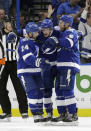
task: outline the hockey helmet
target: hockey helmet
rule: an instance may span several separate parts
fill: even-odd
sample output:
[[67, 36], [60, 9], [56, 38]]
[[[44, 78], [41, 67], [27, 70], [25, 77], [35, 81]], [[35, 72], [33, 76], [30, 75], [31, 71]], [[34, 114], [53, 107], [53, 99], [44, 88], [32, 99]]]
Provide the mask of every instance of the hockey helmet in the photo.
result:
[[53, 21], [52, 23], [51, 19], [44, 19], [41, 23], [41, 28], [49, 28], [53, 29]]
[[59, 20], [63, 21], [65, 24], [68, 23], [69, 23], [70, 26], [72, 26], [73, 22], [73, 17], [69, 15], [65, 15], [61, 16]]
[[38, 25], [33, 22], [29, 22], [26, 26], [25, 28], [28, 35], [30, 31], [31, 33], [35, 32], [38, 32], [39, 30], [39, 29]]
[[25, 28], [29, 27], [31, 25], [35, 23], [33, 22], [28, 22]]

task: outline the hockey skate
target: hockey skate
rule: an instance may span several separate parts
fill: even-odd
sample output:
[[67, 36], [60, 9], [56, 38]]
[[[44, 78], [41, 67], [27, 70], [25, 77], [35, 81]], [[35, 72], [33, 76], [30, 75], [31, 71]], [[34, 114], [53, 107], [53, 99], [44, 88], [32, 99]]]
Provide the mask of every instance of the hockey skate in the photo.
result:
[[63, 120], [65, 116], [65, 113], [63, 113], [58, 116], [60, 117], [53, 117], [51, 120], [51, 124], [55, 126], [61, 126], [63, 124]]
[[21, 115], [22, 117], [22, 121], [27, 122], [28, 122], [28, 118], [29, 118], [27, 113], [22, 113]]
[[44, 126], [49, 126], [50, 124], [49, 125], [50, 121], [51, 118], [47, 116], [48, 117], [44, 117], [41, 115], [34, 115], [34, 123], [37, 123], [38, 125], [42, 124]]
[[43, 122], [44, 122], [44, 119], [42, 115], [34, 115], [34, 123]]
[[10, 122], [11, 120], [11, 114], [8, 114], [4, 113], [0, 115], [0, 123], [1, 121], [4, 122]]
[[22, 113], [21, 115], [23, 119], [24, 119], [28, 118], [28, 114], [26, 113]]
[[64, 117], [65, 117], [65, 113], [63, 113], [58, 116], [60, 117], [54, 117], [50, 120], [53, 122], [56, 122], [63, 121]]
[[46, 126], [50, 126], [51, 125], [51, 121], [53, 116], [51, 112], [46, 114], [48, 115], [45, 117], [43, 117], [43, 123], [44, 121], [43, 125]]
[[71, 114], [68, 113], [67, 115], [63, 120], [63, 125], [72, 126], [77, 126], [78, 124], [78, 118], [77, 113]]
[[71, 122], [79, 120], [78, 119], [77, 113], [73, 113], [75, 114], [67, 114], [67, 115], [63, 120], [63, 122]]
[[44, 117], [44, 121], [47, 122], [52, 120], [52, 115], [53, 117], [52, 113], [47, 113], [47, 115], [48, 116]]

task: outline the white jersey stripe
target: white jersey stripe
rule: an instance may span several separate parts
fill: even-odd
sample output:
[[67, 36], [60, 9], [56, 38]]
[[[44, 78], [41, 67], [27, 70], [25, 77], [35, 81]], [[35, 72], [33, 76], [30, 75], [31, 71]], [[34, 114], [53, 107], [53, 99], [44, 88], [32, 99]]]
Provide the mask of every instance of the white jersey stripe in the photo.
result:
[[21, 69], [17, 70], [18, 75], [19, 74], [22, 73], [36, 73], [41, 72], [41, 69], [39, 68], [30, 68], [26, 69]]
[[27, 54], [23, 56], [24, 61], [30, 56], [34, 54], [31, 53], [27, 53]]
[[28, 103], [31, 104], [43, 103], [43, 99], [29, 99], [28, 97]]
[[44, 104], [47, 104], [52, 103], [51, 97], [49, 98], [44, 98]]
[[71, 99], [60, 100], [56, 100], [57, 106], [65, 106], [73, 104], [77, 103], [76, 102], [76, 98], [69, 98]]
[[75, 67], [79, 69], [80, 69], [80, 67], [77, 63], [69, 62], [58, 62], [57, 65], [57, 67], [64, 67], [62, 66], [67, 67]]

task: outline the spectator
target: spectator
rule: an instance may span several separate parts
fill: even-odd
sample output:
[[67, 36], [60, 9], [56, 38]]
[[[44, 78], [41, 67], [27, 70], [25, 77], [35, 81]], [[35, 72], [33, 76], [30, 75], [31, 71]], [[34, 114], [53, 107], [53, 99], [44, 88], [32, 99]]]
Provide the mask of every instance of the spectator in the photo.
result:
[[3, 22], [5, 15], [5, 10], [2, 8], [0, 8], [0, 31], [2, 31], [2, 29], [4, 25], [3, 26]]
[[12, 0], [7, 0], [9, 1], [5, 0], [0, 0], [0, 8], [3, 8], [7, 14], [8, 12], [7, 11], [9, 10], [12, 3]]
[[91, 63], [91, 15], [90, 11], [91, 13], [90, 5], [91, 1], [87, 0], [86, 1], [86, 5], [84, 10], [81, 16], [82, 16], [79, 26], [79, 31], [82, 31], [84, 36], [84, 40], [82, 41], [81, 54], [81, 63], [85, 64], [86, 63]]
[[52, 15], [53, 21], [54, 26], [58, 25], [57, 18], [56, 13], [57, 15], [57, 10], [59, 6], [59, 4], [60, 6], [62, 2], [63, 3], [67, 1], [68, 0], [51, 0], [53, 10], [54, 10]]
[[57, 15], [58, 19], [61, 15], [66, 14], [72, 15], [74, 20], [73, 27], [73, 28], [77, 29], [78, 28], [79, 18], [80, 14], [82, 13], [82, 9], [81, 8], [78, 4], [78, 2], [81, 0], [69, 0], [69, 1], [61, 4], [58, 8], [57, 13]]
[[7, 0], [0, 0], [0, 8], [1, 8], [5, 9], [5, 5], [6, 7], [5, 2]]
[[39, 14], [39, 20], [38, 25], [40, 29], [41, 23], [48, 15], [48, 13], [43, 11], [42, 10]]
[[26, 15], [24, 11], [22, 10], [21, 9], [20, 16], [20, 28], [25, 28], [26, 22]]

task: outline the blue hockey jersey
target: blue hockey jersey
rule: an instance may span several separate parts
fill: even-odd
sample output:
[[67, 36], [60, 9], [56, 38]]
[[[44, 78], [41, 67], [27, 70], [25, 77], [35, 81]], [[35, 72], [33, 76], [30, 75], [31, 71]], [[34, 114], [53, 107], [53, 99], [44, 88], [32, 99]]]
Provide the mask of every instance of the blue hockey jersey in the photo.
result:
[[52, 66], [55, 65], [56, 65], [57, 53], [57, 47], [59, 42], [57, 38], [53, 36], [51, 37], [49, 37], [45, 42], [42, 47], [43, 55], [44, 53], [46, 57], [49, 61], [49, 62]]
[[[56, 63], [56, 56], [57, 52], [55, 50], [54, 52], [55, 49], [54, 48], [55, 46], [53, 42], [53, 45], [50, 41], [51, 44], [48, 44], [48, 40], [49, 41], [52, 39], [55, 39], [59, 37], [60, 33], [59, 31], [53, 30], [52, 34], [48, 37], [44, 37], [43, 33], [40, 33], [40, 34], [37, 39], [38, 41], [39, 51], [40, 49], [39, 53], [39, 57], [41, 58], [45, 58], [49, 60], [51, 66], [55, 65]], [[46, 51], [47, 51], [49, 52], [45, 52]], [[48, 38], [52, 38], [50, 39]], [[49, 51], [48, 50], [49, 48]]]
[[63, 69], [70, 69], [68, 68], [75, 70], [77, 72], [79, 72], [80, 66], [79, 67], [80, 61], [80, 56], [78, 44], [78, 35], [76, 30], [74, 29], [70, 29], [68, 30], [67, 30], [63, 32], [60, 33], [59, 43], [59, 47], [57, 51], [57, 66], [58, 70]]
[[34, 41], [30, 39], [25, 38], [21, 38], [19, 42], [18, 52], [17, 67], [17, 71], [18, 77], [22, 75], [35, 75], [40, 74], [41, 70], [40, 68], [36, 66], [37, 57], [38, 47], [36, 46]]

